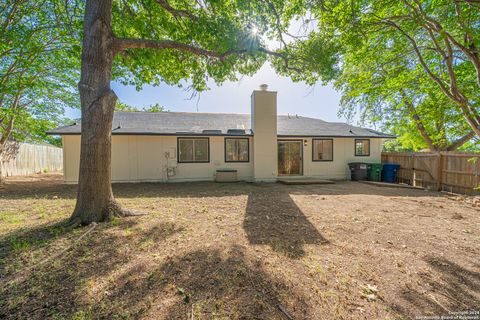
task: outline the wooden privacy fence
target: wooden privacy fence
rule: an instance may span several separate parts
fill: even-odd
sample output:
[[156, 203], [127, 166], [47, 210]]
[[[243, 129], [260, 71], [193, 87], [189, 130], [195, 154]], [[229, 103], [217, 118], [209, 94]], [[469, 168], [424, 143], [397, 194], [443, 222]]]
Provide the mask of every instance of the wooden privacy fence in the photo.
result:
[[11, 152], [8, 156], [3, 152], [2, 157], [4, 159], [0, 159], [1, 171], [2, 176], [20, 176], [43, 172], [48, 172], [61, 171], [63, 168], [63, 153], [61, 148], [56, 147], [49, 145], [40, 145], [24, 143], [20, 143], [16, 149], [15, 147], [15, 152]]
[[480, 187], [480, 153], [440, 152], [431, 153], [427, 152], [411, 153], [389, 152], [382, 152], [382, 163], [396, 163], [401, 165], [400, 169], [397, 175], [398, 182], [426, 188], [430, 190], [446, 191], [457, 193], [465, 193], [470, 194], [479, 192], [478, 187]]

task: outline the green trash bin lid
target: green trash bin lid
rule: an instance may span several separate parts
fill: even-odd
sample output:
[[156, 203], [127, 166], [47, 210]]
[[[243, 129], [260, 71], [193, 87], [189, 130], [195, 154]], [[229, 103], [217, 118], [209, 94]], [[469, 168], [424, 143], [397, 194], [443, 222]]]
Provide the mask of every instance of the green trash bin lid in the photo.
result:
[[379, 163], [372, 163], [368, 164], [369, 169], [376, 170], [382, 170], [383, 166], [383, 164]]

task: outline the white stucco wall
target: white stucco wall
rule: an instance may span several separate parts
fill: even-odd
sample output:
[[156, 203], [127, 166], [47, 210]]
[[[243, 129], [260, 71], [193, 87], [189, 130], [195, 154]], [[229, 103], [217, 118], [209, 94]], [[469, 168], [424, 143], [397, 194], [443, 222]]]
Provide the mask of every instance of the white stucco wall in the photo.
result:
[[[224, 136], [210, 136], [210, 163], [177, 163], [177, 136], [133, 136], [113, 135], [112, 140], [112, 176], [113, 182], [166, 182], [167, 178], [166, 167], [175, 167], [176, 175], [168, 178], [170, 182], [190, 181], [213, 180], [216, 169], [229, 168], [238, 169], [238, 177], [242, 180], [253, 180], [254, 160], [254, 138], [249, 137], [250, 149], [250, 158], [248, 163], [224, 163]], [[312, 162], [312, 138], [290, 138], [297, 140], [307, 140], [307, 145], [303, 147], [303, 175], [307, 177], [313, 177], [333, 179], [349, 179], [349, 172], [347, 164], [351, 162], [381, 162], [382, 139], [370, 139], [370, 157], [358, 157], [354, 155], [354, 138], [334, 138], [333, 151], [333, 161], [317, 162]], [[64, 167], [64, 177], [66, 183], [74, 183], [78, 182], [80, 150], [80, 135], [68, 135], [63, 137]], [[269, 172], [277, 172], [276, 164], [267, 168]], [[168, 160], [165, 156], [166, 152], [170, 156]]]
[[[213, 180], [216, 169], [229, 168], [237, 169], [238, 177], [243, 180], [251, 180], [253, 173], [252, 164], [253, 160], [252, 139], [249, 137], [250, 149], [250, 163], [224, 163], [224, 137], [215, 136], [209, 137], [210, 143], [210, 163], [177, 163], [177, 136], [139, 136], [113, 135], [112, 140], [112, 182], [127, 182], [132, 181], [136, 182], [195, 181]], [[76, 183], [78, 179], [80, 148], [80, 135], [68, 135], [63, 137], [65, 164], [64, 176], [67, 183]], [[175, 168], [175, 176], [167, 177], [167, 167]], [[165, 153], [169, 155], [168, 160]]]
[[370, 139], [370, 156], [355, 156], [354, 143], [355, 138], [333, 138], [333, 161], [312, 161], [312, 138], [303, 138], [282, 138], [282, 140], [300, 140], [307, 141], [306, 145], [303, 146], [303, 176], [325, 179], [335, 179], [342, 180], [350, 178], [350, 172], [348, 167], [348, 163], [352, 162], [381, 163], [381, 152], [383, 147], [383, 143], [382, 139]]
[[80, 152], [80, 135], [66, 135], [62, 137], [63, 154], [64, 168], [63, 170], [64, 180], [67, 183], [77, 183], [78, 179], [79, 170]]

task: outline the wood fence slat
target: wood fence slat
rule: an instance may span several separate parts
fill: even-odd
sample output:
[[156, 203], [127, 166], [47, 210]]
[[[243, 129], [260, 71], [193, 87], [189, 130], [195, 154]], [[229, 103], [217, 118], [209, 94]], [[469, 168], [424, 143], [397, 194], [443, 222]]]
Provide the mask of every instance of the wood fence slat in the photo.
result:
[[470, 153], [451, 153], [441, 152], [441, 155], [447, 157], [461, 158], [464, 157], [469, 158], [480, 157], [480, 154]]
[[63, 170], [63, 149], [58, 147], [47, 145], [40, 145], [25, 143], [21, 143], [15, 155], [5, 160], [0, 158], [0, 164], [2, 168], [2, 176], [8, 176], [29, 175], [46, 171], [50, 172], [61, 171]]
[[449, 170], [442, 170], [442, 172], [447, 173], [451, 173], [455, 174], [464, 175], [477, 176], [478, 174], [466, 171]]
[[478, 193], [480, 185], [480, 153], [440, 152], [421, 152], [415, 153], [387, 152], [383, 152], [381, 157], [383, 163], [387, 162], [400, 164], [400, 169], [398, 173], [398, 181], [416, 186], [420, 186], [426, 188], [433, 188], [440, 191], [443, 190], [459, 193]]

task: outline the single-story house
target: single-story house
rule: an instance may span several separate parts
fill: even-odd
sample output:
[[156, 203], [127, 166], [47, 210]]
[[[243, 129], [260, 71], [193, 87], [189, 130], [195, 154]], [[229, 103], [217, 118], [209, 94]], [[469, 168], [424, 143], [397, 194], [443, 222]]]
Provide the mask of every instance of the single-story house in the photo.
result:
[[[352, 126], [346, 123], [328, 122], [317, 119], [294, 115], [277, 115], [277, 93], [266, 89], [263, 85], [261, 89], [253, 92], [251, 98], [251, 114], [201, 113], [167, 112], [154, 113], [140, 112], [115, 112], [112, 129], [112, 182], [167, 182], [214, 180], [217, 170], [226, 169], [236, 169], [239, 180], [268, 182], [275, 181], [280, 177], [297, 177], [327, 179], [348, 179], [350, 174], [348, 162], [380, 162], [383, 142], [393, 136], [369, 129]], [[80, 145], [81, 128], [78, 123], [52, 130], [48, 133], [62, 136], [64, 161], [64, 178], [66, 183], [77, 183], [79, 173]]]

